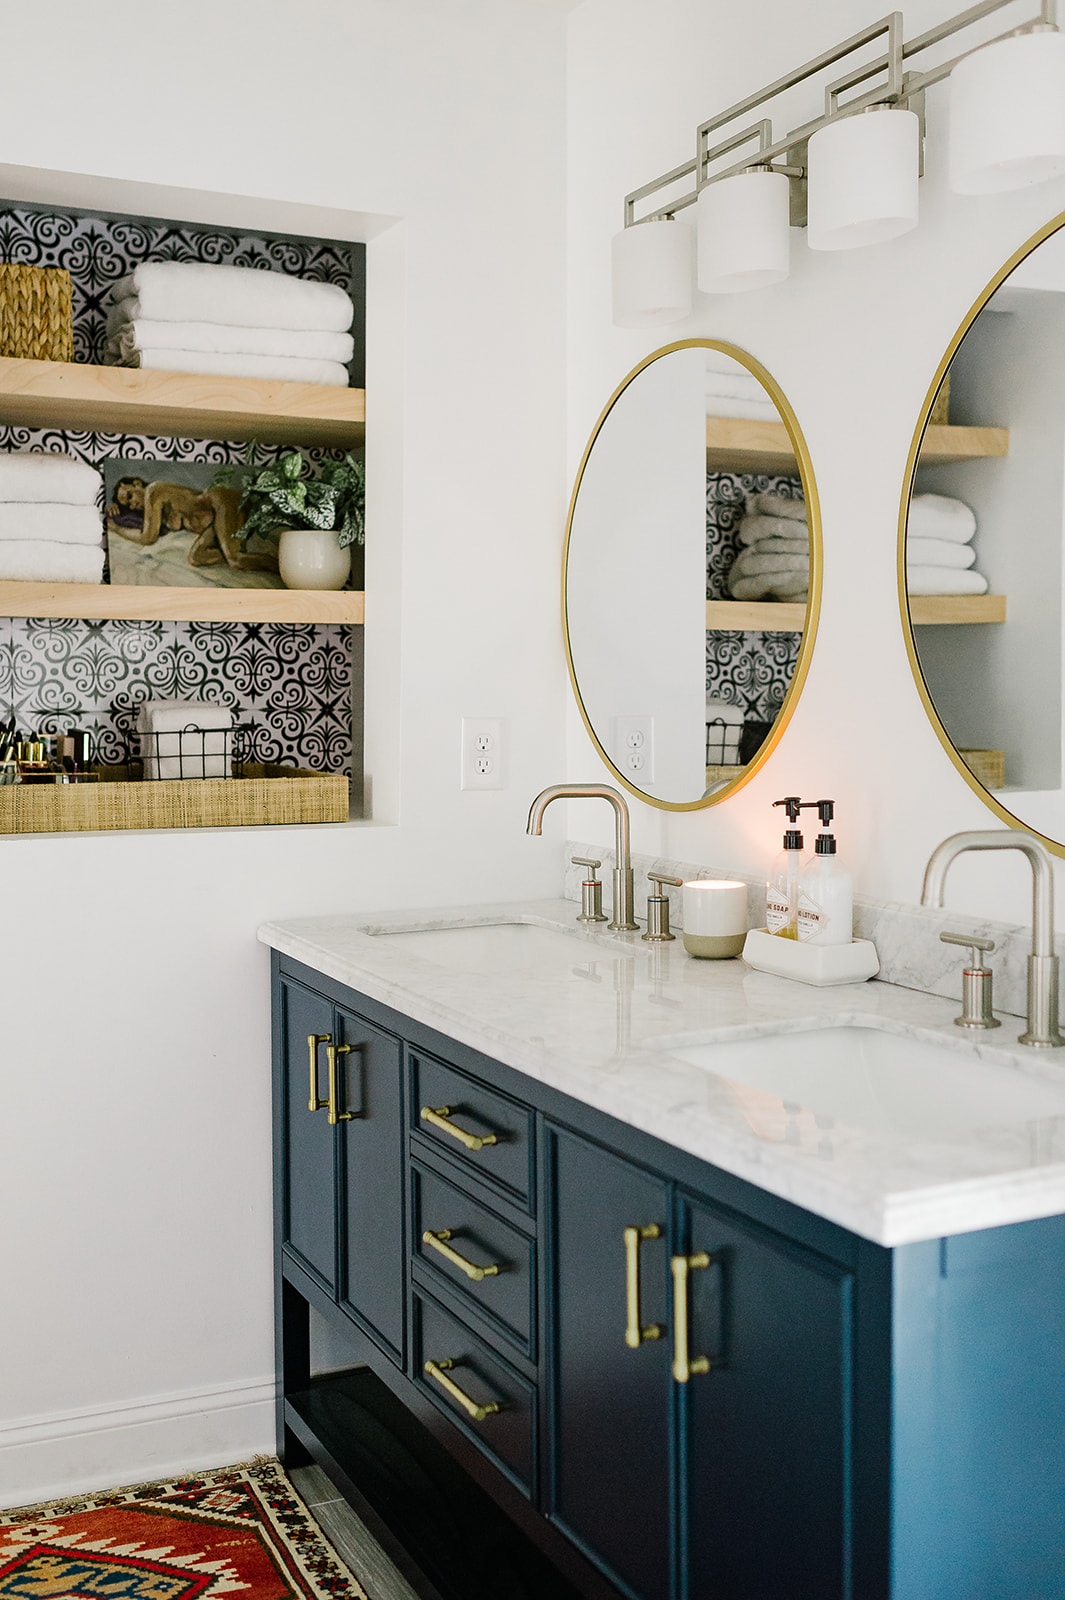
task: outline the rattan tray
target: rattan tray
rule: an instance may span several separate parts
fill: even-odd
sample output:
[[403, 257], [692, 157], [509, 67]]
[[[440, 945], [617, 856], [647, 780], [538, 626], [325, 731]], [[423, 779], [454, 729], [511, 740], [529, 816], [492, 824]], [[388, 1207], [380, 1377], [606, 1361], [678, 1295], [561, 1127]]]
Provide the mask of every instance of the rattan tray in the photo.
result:
[[349, 779], [344, 774], [323, 774], [286, 766], [245, 764], [242, 778], [141, 781], [126, 767], [99, 767], [100, 782], [67, 785], [23, 784], [0, 787], [0, 833], [27, 833], [341, 822], [349, 817]]

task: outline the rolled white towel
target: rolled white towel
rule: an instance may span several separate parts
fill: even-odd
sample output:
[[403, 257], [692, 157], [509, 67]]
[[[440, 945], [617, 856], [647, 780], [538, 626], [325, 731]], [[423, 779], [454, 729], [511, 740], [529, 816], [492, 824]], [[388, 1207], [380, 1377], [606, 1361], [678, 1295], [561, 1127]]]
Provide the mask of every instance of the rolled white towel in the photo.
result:
[[0, 541], [44, 540], [54, 543], [101, 547], [103, 541], [101, 517], [96, 507], [42, 502], [0, 502]]
[[173, 349], [135, 351], [130, 358], [118, 361], [110, 347], [105, 353], [109, 358], [107, 364], [139, 367], [148, 370], [159, 370], [223, 376], [233, 376], [343, 387], [349, 385], [349, 373], [345, 367], [336, 362], [261, 355], [243, 355]]
[[113, 286], [111, 300], [136, 299], [135, 317], [173, 321], [222, 323], [260, 328], [303, 329], [342, 332], [350, 327], [355, 311], [350, 296], [337, 285], [315, 282], [268, 270], [204, 263], [144, 262]]
[[749, 546], [740, 555], [734, 563], [730, 573], [743, 577], [761, 573], [784, 572], [802, 572], [809, 575], [809, 553], [784, 553], [777, 551], [767, 554], [757, 554]]
[[107, 333], [122, 361], [142, 349], [180, 349], [229, 354], [275, 356], [330, 361], [345, 364], [353, 359], [354, 337], [346, 332], [243, 327], [231, 324], [153, 320], [133, 317], [128, 311], [133, 302], [127, 300], [112, 308], [107, 317]]
[[707, 373], [704, 392], [708, 398], [731, 398], [761, 402], [770, 401], [767, 391], [757, 378], [744, 370], [733, 374]]
[[971, 508], [963, 502], [951, 497], [928, 493], [915, 495], [911, 499], [908, 513], [907, 528], [909, 536], [916, 538], [936, 538], [966, 544], [976, 532], [976, 518]]
[[988, 590], [988, 580], [977, 572], [932, 566], [913, 566], [906, 564], [907, 591], [912, 595], [985, 594]]
[[762, 515], [748, 515], [741, 519], [737, 529], [739, 540], [746, 545], [752, 545], [770, 538], [785, 538], [790, 539], [801, 538], [805, 534], [808, 544], [808, 530], [806, 524], [794, 518]]
[[765, 556], [775, 556], [779, 555], [802, 556], [808, 563], [809, 551], [808, 539], [772, 537], [756, 541], [754, 544], [746, 545], [740, 555]]
[[780, 420], [779, 413], [771, 400], [767, 397], [762, 400], [733, 399], [706, 394], [706, 416], [775, 422]]
[[974, 565], [977, 555], [971, 544], [933, 538], [907, 537], [906, 550], [907, 565], [942, 567], [954, 570], [966, 569]]
[[770, 492], [763, 492], [748, 496], [746, 503], [747, 516], [757, 515], [785, 518], [803, 523], [807, 522], [807, 510], [805, 500], [800, 497], [791, 498]]
[[0, 502], [42, 502], [95, 506], [101, 489], [101, 476], [95, 468], [72, 456], [39, 452], [0, 453]]
[[805, 599], [808, 591], [809, 577], [808, 571], [779, 571], [768, 573], [758, 573], [729, 580], [729, 590], [733, 598], [741, 600], [759, 600], [763, 599], [794, 600]]
[[102, 583], [104, 556], [103, 548], [71, 543], [59, 543], [41, 539], [0, 541], [0, 580], [93, 584]]
[[230, 769], [232, 714], [229, 709], [212, 703], [165, 699], [142, 701], [137, 715], [137, 729], [142, 735], [142, 753], [145, 779], [226, 778]]

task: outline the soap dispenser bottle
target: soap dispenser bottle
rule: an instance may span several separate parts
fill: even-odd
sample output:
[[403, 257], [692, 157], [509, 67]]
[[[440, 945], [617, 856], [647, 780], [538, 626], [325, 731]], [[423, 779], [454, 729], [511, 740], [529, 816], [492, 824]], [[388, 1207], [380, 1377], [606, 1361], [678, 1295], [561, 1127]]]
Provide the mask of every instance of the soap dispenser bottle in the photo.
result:
[[[853, 900], [851, 875], [838, 859], [835, 836], [824, 830], [816, 838], [814, 853], [801, 872], [797, 912], [797, 937], [802, 942], [817, 946], [843, 945], [853, 941]], [[827, 829], [834, 817], [834, 802], [829, 799], [806, 804], [818, 810], [823, 830]]]
[[803, 835], [794, 825], [798, 821], [803, 804], [799, 797], [789, 796], [772, 804], [784, 807], [790, 825], [783, 835], [783, 848], [771, 865], [767, 879], [766, 914], [766, 928], [769, 933], [794, 940], [798, 938], [797, 916], [802, 868]]

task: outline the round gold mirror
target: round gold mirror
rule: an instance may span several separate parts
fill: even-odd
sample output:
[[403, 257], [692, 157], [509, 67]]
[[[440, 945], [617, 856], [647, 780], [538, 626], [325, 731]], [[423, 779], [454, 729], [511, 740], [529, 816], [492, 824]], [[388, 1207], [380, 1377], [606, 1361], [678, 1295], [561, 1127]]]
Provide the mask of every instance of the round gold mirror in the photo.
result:
[[732, 795], [765, 762], [782, 734], [808, 671], [820, 601], [821, 537], [816, 490], [806, 446], [791, 407], [770, 375], [748, 353], [722, 342], [696, 338], [655, 351], [624, 380], [603, 411], [584, 454], [572, 496], [565, 543], [563, 587], [564, 627], [571, 681], [588, 733], [617, 780], [632, 793], [664, 809], [691, 810]]
[[912, 442], [900, 515], [899, 566], [900, 600], [910, 659], [926, 710], [949, 755], [972, 788], [1004, 822], [1039, 833], [1058, 854], [1065, 854], [1065, 787], [1063, 783], [1063, 543], [1065, 528], [1065, 216], [1058, 216], [1007, 261], [975, 302], [941, 360]]

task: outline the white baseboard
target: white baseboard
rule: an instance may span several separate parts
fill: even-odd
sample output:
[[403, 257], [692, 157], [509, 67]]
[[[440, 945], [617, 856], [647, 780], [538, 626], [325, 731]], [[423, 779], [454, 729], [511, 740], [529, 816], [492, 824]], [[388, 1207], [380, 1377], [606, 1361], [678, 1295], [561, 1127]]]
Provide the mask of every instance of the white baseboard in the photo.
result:
[[275, 1451], [274, 1382], [272, 1378], [235, 1385], [217, 1385], [102, 1409], [90, 1408], [19, 1419], [0, 1425], [0, 1507], [9, 1508], [238, 1462]]

